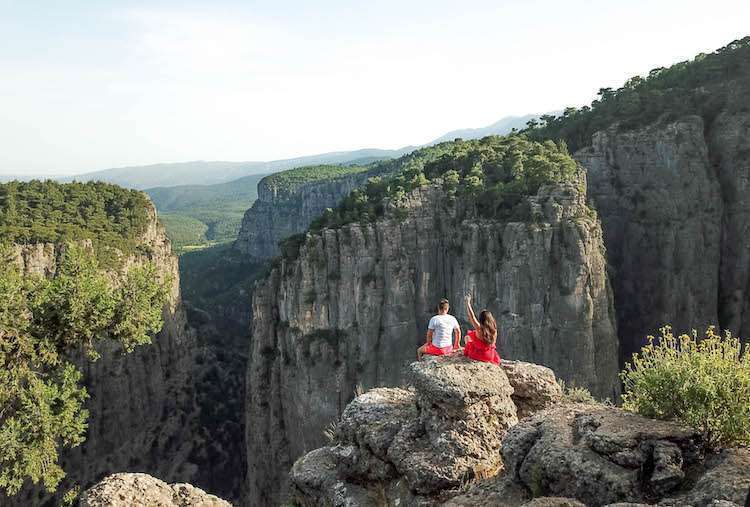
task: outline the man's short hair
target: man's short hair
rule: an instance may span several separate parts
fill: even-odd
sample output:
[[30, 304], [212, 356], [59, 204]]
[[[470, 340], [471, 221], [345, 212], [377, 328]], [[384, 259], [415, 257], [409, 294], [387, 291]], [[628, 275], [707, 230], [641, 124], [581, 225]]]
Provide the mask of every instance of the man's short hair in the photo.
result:
[[445, 310], [449, 308], [449, 301], [446, 299], [444, 298], [440, 300], [438, 307], [441, 310]]

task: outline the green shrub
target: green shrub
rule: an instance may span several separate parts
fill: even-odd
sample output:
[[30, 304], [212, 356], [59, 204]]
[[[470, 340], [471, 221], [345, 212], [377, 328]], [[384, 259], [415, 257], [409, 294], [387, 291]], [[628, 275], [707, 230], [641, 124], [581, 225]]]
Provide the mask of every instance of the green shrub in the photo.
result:
[[88, 415], [84, 405], [89, 395], [81, 383], [82, 373], [69, 359], [73, 351], [83, 351], [90, 361], [98, 359], [97, 344], [106, 339], [116, 340], [127, 353], [137, 345], [150, 343], [152, 334], [162, 329], [162, 309], [168, 300], [169, 281], [158, 281], [156, 270], [151, 263], [133, 266], [113, 284], [112, 275], [100, 270], [97, 259], [88, 251], [69, 243], [53, 279], [21, 274], [8, 247], [0, 244], [0, 408], [0, 493], [14, 495], [28, 479], [35, 484], [42, 483], [46, 491], [54, 491], [65, 474], [59, 462], [60, 449], [78, 446], [84, 441]]
[[567, 385], [567, 383], [561, 379], [557, 380], [563, 393], [563, 399], [565, 402], [576, 403], [596, 403], [596, 401], [588, 389], [581, 387], [577, 387], [574, 385]]
[[703, 433], [706, 443], [711, 446], [726, 446], [740, 444], [750, 444], [750, 351], [728, 332], [723, 337], [716, 333], [713, 327], [709, 327], [705, 337], [699, 338], [695, 331], [690, 335], [673, 336], [672, 329], [668, 326], [661, 329], [661, 338], [648, 337], [648, 343], [632, 360], [621, 374], [624, 383], [623, 408], [650, 417], [661, 419], [673, 419], [695, 428]]

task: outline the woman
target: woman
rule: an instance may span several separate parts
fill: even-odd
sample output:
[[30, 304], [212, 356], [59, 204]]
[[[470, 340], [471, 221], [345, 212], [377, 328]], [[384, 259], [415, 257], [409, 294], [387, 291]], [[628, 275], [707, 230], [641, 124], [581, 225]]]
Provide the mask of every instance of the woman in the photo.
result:
[[471, 294], [466, 294], [466, 306], [470, 322], [475, 329], [468, 332], [466, 338], [466, 344], [464, 350], [464, 355], [476, 361], [488, 362], [499, 365], [500, 361], [500, 357], [496, 350], [497, 330], [497, 324], [491, 312], [485, 309], [480, 312], [478, 320], [471, 305]]

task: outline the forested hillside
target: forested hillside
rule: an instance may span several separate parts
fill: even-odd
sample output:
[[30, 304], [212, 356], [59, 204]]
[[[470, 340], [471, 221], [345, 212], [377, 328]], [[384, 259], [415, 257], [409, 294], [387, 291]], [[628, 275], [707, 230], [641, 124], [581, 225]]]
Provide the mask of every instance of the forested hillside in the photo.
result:
[[373, 221], [383, 216], [388, 204], [397, 206], [407, 193], [420, 186], [436, 181], [441, 183], [450, 199], [459, 199], [471, 203], [470, 209], [480, 216], [490, 218], [506, 218], [513, 214], [526, 219], [530, 211], [524, 208], [522, 201], [524, 196], [535, 194], [542, 184], [557, 183], [572, 179], [576, 174], [576, 165], [564, 146], [548, 141], [539, 144], [517, 136], [503, 137], [491, 136], [478, 140], [457, 140], [422, 149], [398, 160], [380, 164], [393, 168], [381, 177], [372, 177], [363, 189], [354, 190], [337, 209], [329, 210], [311, 225], [313, 231], [328, 227], [339, 227], [347, 223]]
[[168, 187], [158, 187], [145, 190], [155, 204], [170, 239], [178, 252], [186, 247], [233, 241], [236, 237], [245, 211], [250, 207], [257, 197], [257, 185], [264, 175], [252, 175], [226, 183], [211, 185], [183, 185]]

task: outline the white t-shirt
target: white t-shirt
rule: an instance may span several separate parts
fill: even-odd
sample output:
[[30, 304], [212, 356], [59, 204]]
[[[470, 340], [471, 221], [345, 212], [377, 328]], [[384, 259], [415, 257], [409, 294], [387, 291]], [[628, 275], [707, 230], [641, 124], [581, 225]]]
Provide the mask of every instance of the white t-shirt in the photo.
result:
[[455, 317], [448, 314], [436, 315], [431, 318], [428, 325], [428, 329], [433, 330], [432, 342], [434, 346], [440, 348], [450, 346], [453, 344], [453, 333], [454, 329], [460, 329], [459, 323]]

